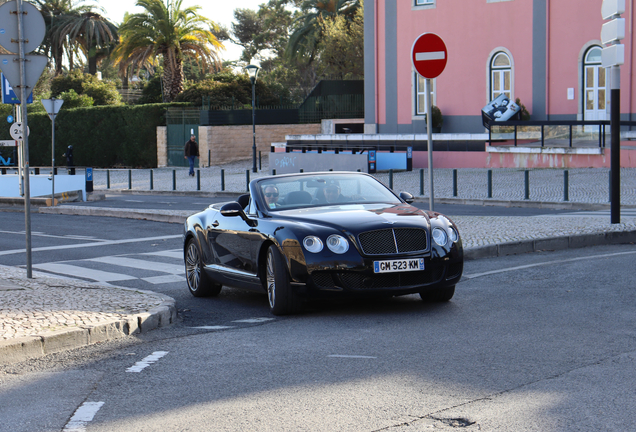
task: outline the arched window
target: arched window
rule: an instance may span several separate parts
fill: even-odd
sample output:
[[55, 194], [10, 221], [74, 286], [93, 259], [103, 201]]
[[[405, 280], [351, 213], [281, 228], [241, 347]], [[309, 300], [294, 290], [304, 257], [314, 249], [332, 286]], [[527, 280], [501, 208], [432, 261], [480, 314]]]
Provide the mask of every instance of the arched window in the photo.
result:
[[592, 46], [587, 51], [584, 58], [583, 67], [583, 95], [584, 99], [583, 104], [584, 120], [606, 120], [606, 71], [601, 64], [601, 47], [597, 46]]
[[504, 52], [499, 51], [493, 56], [490, 65], [490, 90], [491, 88], [490, 100], [493, 100], [501, 94], [505, 94], [510, 99], [512, 99], [512, 63], [509, 56]]

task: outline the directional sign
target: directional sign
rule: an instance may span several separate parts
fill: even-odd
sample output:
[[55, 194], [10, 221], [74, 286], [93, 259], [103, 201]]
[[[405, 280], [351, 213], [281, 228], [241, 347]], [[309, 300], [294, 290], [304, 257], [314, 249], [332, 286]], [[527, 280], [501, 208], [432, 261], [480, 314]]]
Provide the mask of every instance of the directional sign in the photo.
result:
[[[48, 60], [46, 56], [36, 55], [25, 55], [25, 59], [26, 91], [27, 95], [31, 94], [46, 65]], [[19, 56], [16, 54], [2, 54], [0, 57], [0, 68], [10, 85], [13, 89], [20, 89], [20, 85], [21, 81], [20, 76]], [[13, 91], [20, 100], [20, 91]]]
[[[0, 73], [2, 82], [2, 103], [9, 104], [19, 104], [20, 102], [19, 98], [13, 90], [9, 82], [4, 75]], [[31, 92], [27, 99], [27, 103], [33, 103], [33, 93]], [[11, 120], [7, 119], [8, 123], [13, 123], [13, 117], [11, 116]]]
[[[20, 141], [24, 140], [23, 128], [22, 123], [16, 122], [11, 125], [10, 130], [10, 135], [16, 140]], [[30, 127], [27, 130], [27, 135], [29, 135], [30, 131]]]
[[[46, 30], [46, 25], [41, 13], [33, 4], [26, 2], [22, 2], [24, 37], [24, 52], [27, 53], [36, 49], [42, 42], [44, 38]], [[17, 13], [17, 2], [15, 0], [4, 3], [0, 7], [0, 45], [10, 52], [15, 53], [19, 53], [18, 20], [16, 19]]]
[[412, 61], [415, 68], [420, 75], [425, 78], [431, 79], [435, 78], [441, 74], [445, 67], [447, 62], [447, 49], [442, 39], [437, 35], [433, 33], [424, 33], [417, 38], [414, 43], [412, 49]]

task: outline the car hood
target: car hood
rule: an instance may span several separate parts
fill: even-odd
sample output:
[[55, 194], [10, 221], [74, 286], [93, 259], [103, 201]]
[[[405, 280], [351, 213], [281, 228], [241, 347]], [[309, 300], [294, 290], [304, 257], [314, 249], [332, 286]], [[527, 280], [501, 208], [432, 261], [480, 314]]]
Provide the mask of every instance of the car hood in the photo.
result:
[[315, 207], [308, 209], [301, 209], [280, 211], [273, 217], [308, 224], [329, 226], [339, 230], [343, 228], [355, 232], [363, 232], [369, 230], [396, 227], [428, 227], [430, 223], [430, 218], [437, 215], [404, 203], [396, 204], [376, 203], [374, 204], [348, 204], [329, 206]]

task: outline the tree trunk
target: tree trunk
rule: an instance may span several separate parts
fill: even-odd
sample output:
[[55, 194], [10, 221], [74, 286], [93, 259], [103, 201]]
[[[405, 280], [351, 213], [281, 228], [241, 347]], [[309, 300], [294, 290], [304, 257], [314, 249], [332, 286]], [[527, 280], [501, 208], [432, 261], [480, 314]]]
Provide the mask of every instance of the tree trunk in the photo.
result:
[[88, 58], [88, 66], [89, 74], [94, 75], [96, 75], [97, 69], [97, 55], [96, 57], [95, 55]]
[[180, 94], [183, 90], [184, 73], [183, 72], [183, 63], [178, 59], [174, 61], [174, 66], [169, 63], [171, 62], [164, 62], [164, 73], [162, 79], [164, 86], [163, 92], [164, 94], [164, 102], [170, 102], [174, 100], [178, 94]]

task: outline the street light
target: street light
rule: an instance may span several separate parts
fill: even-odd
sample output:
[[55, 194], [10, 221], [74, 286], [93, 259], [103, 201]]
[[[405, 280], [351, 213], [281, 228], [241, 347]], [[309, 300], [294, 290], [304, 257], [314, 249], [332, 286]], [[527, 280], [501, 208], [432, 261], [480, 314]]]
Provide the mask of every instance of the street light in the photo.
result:
[[253, 155], [253, 166], [252, 170], [255, 174], [257, 172], [256, 157], [255, 127], [255, 83], [257, 78], [259, 67], [254, 65], [249, 65], [245, 67], [252, 84], [252, 109], [253, 131], [253, 145], [252, 149]]

